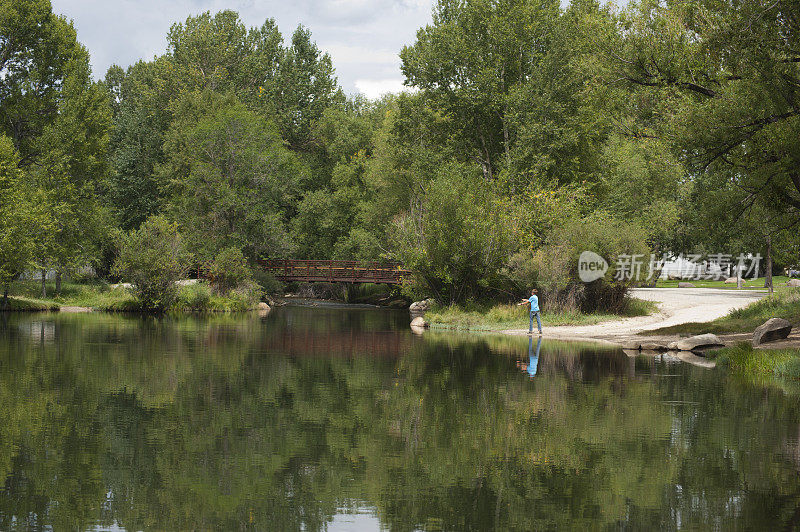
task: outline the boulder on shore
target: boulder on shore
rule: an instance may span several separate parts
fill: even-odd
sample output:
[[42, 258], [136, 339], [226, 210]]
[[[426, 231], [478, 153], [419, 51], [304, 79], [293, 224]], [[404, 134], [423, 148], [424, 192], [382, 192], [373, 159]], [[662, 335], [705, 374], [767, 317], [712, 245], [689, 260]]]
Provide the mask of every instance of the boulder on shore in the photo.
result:
[[259, 302], [257, 306], [257, 309], [260, 310], [264, 310], [269, 311], [271, 308], [268, 303], [264, 302]]
[[426, 328], [428, 327], [428, 324], [422, 316], [416, 316], [411, 322], [411, 327], [415, 327]]
[[735, 277], [729, 277], [724, 280], [724, 284], [737, 284], [737, 278]]
[[693, 283], [687, 282], [679, 282], [678, 284], [678, 288], [694, 288], [696, 287]]
[[771, 318], [763, 324], [755, 329], [752, 341], [753, 348], [764, 343], [787, 338], [791, 331], [792, 327], [791, 323], [787, 320], [780, 318]]
[[676, 351], [677, 349], [677, 342], [679, 341], [673, 341], [667, 344], [667, 349], [670, 351]]
[[682, 339], [677, 341], [675, 346], [677, 350], [684, 351], [694, 351], [694, 350], [706, 347], [721, 346], [725, 344], [714, 334], [708, 333]]
[[427, 312], [430, 308], [432, 301], [433, 300], [429, 298], [421, 301], [414, 302], [409, 306], [409, 310], [413, 313], [422, 313]]
[[792, 287], [800, 287], [800, 279], [789, 279], [786, 283], [787, 286]]
[[634, 341], [626, 341], [622, 343], [622, 348], [625, 350], [632, 350], [637, 351], [641, 349], [641, 342], [633, 340]]

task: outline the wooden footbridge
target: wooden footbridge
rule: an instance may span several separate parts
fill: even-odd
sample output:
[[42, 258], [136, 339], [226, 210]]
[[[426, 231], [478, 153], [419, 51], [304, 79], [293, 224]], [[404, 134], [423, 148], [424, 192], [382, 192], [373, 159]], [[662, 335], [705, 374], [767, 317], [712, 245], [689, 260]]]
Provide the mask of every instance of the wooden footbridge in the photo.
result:
[[279, 281], [364, 283], [389, 284], [401, 284], [403, 280], [411, 275], [410, 271], [402, 268], [398, 263], [365, 262], [355, 261], [327, 260], [264, 259], [259, 262], [263, 269], [275, 276]]

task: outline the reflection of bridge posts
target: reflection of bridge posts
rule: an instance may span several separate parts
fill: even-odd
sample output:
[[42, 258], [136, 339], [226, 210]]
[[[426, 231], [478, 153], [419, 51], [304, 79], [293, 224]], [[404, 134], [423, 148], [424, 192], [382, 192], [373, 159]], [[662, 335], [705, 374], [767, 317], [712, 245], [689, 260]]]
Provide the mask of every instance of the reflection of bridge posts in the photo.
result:
[[258, 261], [263, 269], [273, 275], [276, 279], [286, 282], [326, 282], [392, 284], [401, 284], [403, 280], [411, 275], [410, 271], [402, 268], [398, 263], [321, 260], [268, 259]]

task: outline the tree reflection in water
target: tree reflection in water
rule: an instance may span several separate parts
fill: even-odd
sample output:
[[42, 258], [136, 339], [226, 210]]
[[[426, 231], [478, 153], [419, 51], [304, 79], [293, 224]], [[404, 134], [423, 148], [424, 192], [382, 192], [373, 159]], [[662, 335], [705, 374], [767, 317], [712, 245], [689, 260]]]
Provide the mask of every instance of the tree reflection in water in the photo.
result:
[[[282, 308], [260, 318], [251, 315], [155, 319], [98, 314], [0, 317], [0, 474], [0, 529], [83, 529], [114, 524], [127, 529], [324, 529], [336, 514], [369, 511], [390, 530], [439, 529], [443, 530], [636, 527], [772, 528], [793, 526], [798, 515], [799, 411], [795, 400], [778, 392], [735, 384], [718, 371], [656, 362], [589, 345], [543, 342], [540, 348], [519, 338], [428, 333], [418, 337], [409, 333], [406, 313]], [[541, 350], [534, 380], [515, 366]]]

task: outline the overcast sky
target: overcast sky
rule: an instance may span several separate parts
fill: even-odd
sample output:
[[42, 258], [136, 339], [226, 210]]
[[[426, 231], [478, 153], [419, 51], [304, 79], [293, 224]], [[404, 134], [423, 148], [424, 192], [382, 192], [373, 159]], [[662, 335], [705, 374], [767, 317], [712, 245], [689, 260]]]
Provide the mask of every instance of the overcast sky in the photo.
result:
[[149, 60], [166, 52], [166, 35], [171, 24], [205, 11], [216, 12], [225, 9], [237, 10], [246, 26], [260, 26], [267, 18], [274, 17], [287, 43], [298, 23], [308, 27], [319, 47], [331, 55], [341, 85], [347, 93], [360, 92], [371, 98], [378, 98], [382, 93], [403, 90], [398, 53], [403, 45], [413, 43], [417, 29], [431, 22], [432, 0], [154, 0], [52, 0], [53, 11], [73, 20], [79, 39], [90, 51], [93, 71], [96, 78], [102, 78], [110, 65], [115, 63], [125, 67], [141, 58]]

